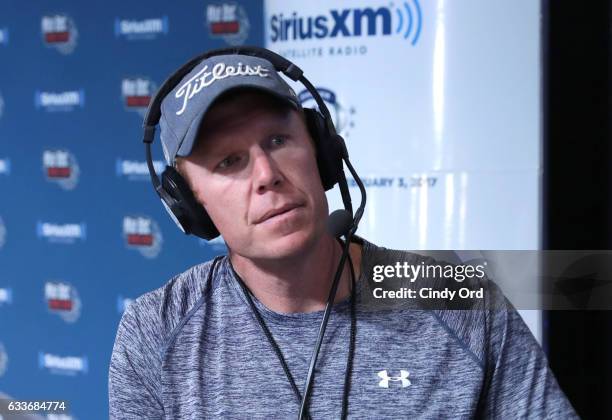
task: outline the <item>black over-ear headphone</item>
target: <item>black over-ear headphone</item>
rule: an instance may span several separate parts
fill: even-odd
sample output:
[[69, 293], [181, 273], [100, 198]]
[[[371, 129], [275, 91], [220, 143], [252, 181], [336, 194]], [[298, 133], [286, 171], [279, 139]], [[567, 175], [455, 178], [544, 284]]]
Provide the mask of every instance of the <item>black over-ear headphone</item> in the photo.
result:
[[275, 70], [284, 74], [292, 80], [301, 82], [316, 101], [319, 111], [312, 109], [304, 109], [306, 122], [309, 132], [315, 143], [318, 168], [323, 187], [327, 191], [339, 182], [345, 209], [349, 214], [342, 217], [345, 225], [347, 220], [352, 221], [352, 206], [342, 163], [343, 159], [348, 160], [348, 153], [343, 138], [337, 134], [329, 111], [323, 100], [315, 88], [303, 75], [302, 70], [290, 61], [271, 51], [258, 47], [236, 47], [213, 50], [195, 57], [181, 67], [164, 82], [151, 101], [144, 120], [144, 140], [148, 167], [154, 188], [171, 217], [182, 231], [187, 234], [193, 234], [209, 241], [218, 236], [219, 232], [205, 209], [195, 198], [189, 185], [173, 166], [166, 166], [160, 180], [154, 169], [150, 146], [153, 141], [156, 127], [159, 123], [161, 116], [161, 104], [166, 95], [173, 90], [184, 77], [203, 60], [213, 56], [238, 54], [259, 57], [268, 61], [274, 66]]
[[[214, 50], [200, 55], [187, 62], [166, 80], [151, 101], [144, 120], [144, 138], [147, 163], [153, 185], [167, 211], [182, 231], [209, 240], [218, 236], [219, 232], [203, 207], [195, 198], [189, 186], [182, 176], [171, 166], [166, 167], [160, 180], [154, 169], [151, 150], [156, 128], [161, 118], [161, 103], [165, 96], [174, 89], [187, 74], [204, 59], [214, 56], [238, 54], [258, 57], [269, 61], [277, 71], [282, 73], [294, 81], [300, 81], [310, 93], [316, 102], [320, 112], [305, 109], [307, 125], [316, 146], [318, 168], [323, 186], [328, 191], [338, 182], [345, 210], [335, 210], [328, 218], [328, 229], [336, 238], [344, 234], [345, 239], [342, 253], [329, 294], [318, 336], [311, 359], [302, 397], [298, 419], [303, 419], [306, 415], [309, 398], [312, 388], [315, 367], [343, 268], [349, 254], [349, 245], [365, 209], [366, 193], [364, 185], [350, 162], [344, 140], [336, 131], [329, 111], [316, 89], [303, 75], [302, 70], [290, 61], [271, 51], [258, 47], [236, 47]], [[343, 161], [346, 165], [360, 189], [361, 202], [354, 217], [348, 186], [343, 169]], [[345, 398], [347, 376], [345, 372]]]

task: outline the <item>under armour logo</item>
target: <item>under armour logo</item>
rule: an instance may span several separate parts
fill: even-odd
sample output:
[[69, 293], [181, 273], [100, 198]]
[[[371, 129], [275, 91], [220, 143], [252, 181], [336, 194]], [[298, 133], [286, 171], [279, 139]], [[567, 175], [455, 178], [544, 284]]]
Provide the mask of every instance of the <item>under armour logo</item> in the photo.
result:
[[377, 376], [381, 379], [378, 386], [385, 388], [389, 388], [390, 381], [395, 382], [401, 382], [401, 386], [402, 388], [412, 385], [408, 378], [409, 372], [405, 370], [400, 370], [400, 376], [396, 376], [390, 377], [387, 370], [383, 370], [378, 372]]

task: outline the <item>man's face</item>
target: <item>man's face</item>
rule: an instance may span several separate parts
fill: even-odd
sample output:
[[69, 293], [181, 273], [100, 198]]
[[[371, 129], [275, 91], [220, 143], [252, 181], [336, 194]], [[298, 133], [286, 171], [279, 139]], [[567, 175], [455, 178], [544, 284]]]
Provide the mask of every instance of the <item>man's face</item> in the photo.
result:
[[200, 131], [200, 138], [189, 157], [181, 159], [179, 168], [191, 187], [198, 201], [202, 203], [231, 250], [244, 257], [252, 259], [275, 259], [294, 256], [311, 246], [324, 234], [328, 208], [324, 190], [320, 180], [313, 144], [303, 120], [298, 112], [273, 106], [270, 98], [260, 93], [248, 92], [219, 103], [209, 110]]

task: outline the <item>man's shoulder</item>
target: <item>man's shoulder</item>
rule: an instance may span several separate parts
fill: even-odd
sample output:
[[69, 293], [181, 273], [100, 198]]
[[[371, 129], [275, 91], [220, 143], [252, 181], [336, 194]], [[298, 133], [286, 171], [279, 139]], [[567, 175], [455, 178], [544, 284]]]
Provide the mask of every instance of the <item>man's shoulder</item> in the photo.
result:
[[[155, 329], [159, 340], [166, 340], [172, 332], [199, 304], [207, 293], [211, 293], [217, 282], [210, 275], [215, 259], [191, 267], [173, 277], [162, 286], [152, 291], [145, 293], [136, 299], [127, 307], [121, 322], [126, 323], [136, 323], [141, 326], [148, 325], [148, 329]], [[225, 257], [219, 257], [218, 263], [222, 262]]]
[[[409, 279], [401, 283], [395, 283], [399, 279], [386, 279], [380, 282], [374, 281], [374, 266], [394, 266], [400, 262], [402, 269], [405, 264], [426, 267], [454, 267], [468, 263], [462, 261], [464, 256], [454, 251], [415, 251], [387, 248], [364, 241], [364, 252], [365, 260], [363, 266], [365, 277], [365, 292], [368, 297], [373, 295], [376, 288], [393, 286], [397, 288], [405, 286], [416, 291], [417, 299], [397, 299], [391, 302], [387, 299], [384, 303], [379, 299], [366, 300], [376, 309], [388, 306], [402, 311], [406, 310], [414, 314], [415, 310], [424, 317], [428, 317], [472, 355], [479, 365], [484, 365], [485, 345], [498, 345], [505, 335], [509, 315], [513, 315], [516, 311], [507, 301], [498, 286], [489, 277], [466, 279], [459, 282], [452, 278], [420, 278], [411, 283]], [[483, 298], [466, 298], [459, 300], [457, 292], [453, 301], [437, 299], [419, 298], [419, 289], [456, 290], [462, 288], [477, 290], [483, 287]]]

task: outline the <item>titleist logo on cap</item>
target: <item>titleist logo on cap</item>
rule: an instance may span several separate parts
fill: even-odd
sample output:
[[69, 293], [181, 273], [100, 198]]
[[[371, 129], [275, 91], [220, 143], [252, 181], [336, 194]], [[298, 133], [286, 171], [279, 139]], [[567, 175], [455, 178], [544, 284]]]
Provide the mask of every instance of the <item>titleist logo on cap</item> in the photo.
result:
[[223, 63], [218, 63], [213, 66], [211, 71], [208, 71], [208, 65], [205, 66], [185, 83], [179, 87], [175, 94], [176, 99], [183, 98], [183, 103], [182, 108], [175, 115], [181, 115], [185, 110], [190, 99], [204, 88], [219, 80], [234, 76], [251, 76], [268, 77], [268, 69], [259, 65], [254, 67], [240, 63], [236, 66], [230, 65]]

